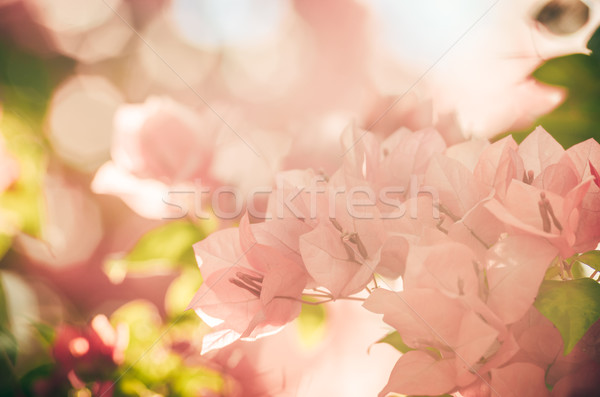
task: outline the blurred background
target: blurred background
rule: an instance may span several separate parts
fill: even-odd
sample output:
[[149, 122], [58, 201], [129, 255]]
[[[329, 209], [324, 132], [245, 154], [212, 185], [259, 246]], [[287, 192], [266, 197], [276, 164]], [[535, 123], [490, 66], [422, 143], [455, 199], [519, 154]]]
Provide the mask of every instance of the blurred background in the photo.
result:
[[[202, 281], [191, 246], [218, 228], [235, 225], [247, 205], [265, 211], [268, 194], [255, 194], [272, 186], [278, 171], [309, 167], [329, 175], [341, 164], [340, 134], [351, 123], [383, 137], [398, 129], [438, 128], [448, 145], [472, 138], [493, 140], [512, 133], [519, 141], [541, 123], [565, 148], [589, 138], [599, 139], [600, 97], [600, 2], [589, 0], [421, 0], [0, 0], [0, 395], [13, 396], [297, 396], [376, 396], [397, 357], [391, 347], [373, 344], [388, 331], [353, 302], [304, 307], [301, 316], [281, 334], [253, 343], [239, 342], [217, 353], [200, 357], [199, 346], [209, 328], [185, 308]], [[216, 207], [228, 216], [215, 216]]]

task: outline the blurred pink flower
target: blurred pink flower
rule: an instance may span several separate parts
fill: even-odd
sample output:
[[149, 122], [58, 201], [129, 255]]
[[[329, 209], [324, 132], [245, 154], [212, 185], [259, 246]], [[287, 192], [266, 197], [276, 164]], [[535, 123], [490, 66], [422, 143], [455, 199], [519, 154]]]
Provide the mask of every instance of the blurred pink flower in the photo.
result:
[[[168, 98], [151, 97], [143, 104], [123, 105], [115, 117], [115, 128], [111, 151], [112, 159], [98, 170], [91, 187], [97, 193], [112, 194], [121, 198], [137, 213], [148, 218], [159, 219], [171, 216], [182, 216], [180, 206], [167, 204], [171, 190], [194, 192], [199, 188], [198, 183], [205, 187], [214, 183], [209, 173], [220, 123], [211, 112], [202, 116]], [[193, 197], [190, 202], [184, 203], [194, 205], [198, 202]]]
[[[580, 239], [587, 241], [597, 235], [597, 231], [588, 230], [593, 235], [577, 234], [579, 229], [580, 211], [593, 179], [588, 168], [577, 167], [568, 154], [543, 128], [539, 127], [519, 145], [517, 154], [522, 159], [523, 175], [521, 181], [515, 168], [514, 176], [507, 187], [505, 196], [501, 201], [494, 199], [485, 204], [486, 208], [514, 232], [541, 236], [552, 242], [560, 251], [562, 257], [567, 258], [574, 254]], [[598, 223], [600, 219], [593, 215], [594, 222]], [[582, 174], [586, 169], [589, 174]], [[573, 149], [574, 153], [579, 149]]]

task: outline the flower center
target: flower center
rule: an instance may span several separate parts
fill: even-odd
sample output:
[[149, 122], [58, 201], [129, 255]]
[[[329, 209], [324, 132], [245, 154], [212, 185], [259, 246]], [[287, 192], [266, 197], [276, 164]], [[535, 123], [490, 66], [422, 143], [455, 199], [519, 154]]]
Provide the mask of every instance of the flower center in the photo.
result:
[[368, 257], [368, 253], [358, 234], [359, 233], [345, 231], [340, 224], [335, 218], [330, 218], [330, 221], [332, 224], [341, 234], [340, 238], [348, 255], [348, 260], [356, 262], [355, 257], [355, 253], [349, 243], [354, 244], [362, 258], [365, 259]]
[[534, 179], [534, 174], [533, 170], [528, 170], [523, 176], [523, 182], [527, 184], [531, 185]]
[[559, 231], [562, 231], [562, 226], [556, 217], [550, 202], [547, 198], [544, 192], [540, 192], [540, 201], [538, 202], [538, 206], [542, 219], [544, 232], [548, 233], [551, 232], [552, 223]]
[[257, 276], [242, 272], [236, 272], [236, 278], [230, 278], [228, 281], [235, 285], [250, 292], [257, 297], [259, 297], [262, 289], [263, 276]]

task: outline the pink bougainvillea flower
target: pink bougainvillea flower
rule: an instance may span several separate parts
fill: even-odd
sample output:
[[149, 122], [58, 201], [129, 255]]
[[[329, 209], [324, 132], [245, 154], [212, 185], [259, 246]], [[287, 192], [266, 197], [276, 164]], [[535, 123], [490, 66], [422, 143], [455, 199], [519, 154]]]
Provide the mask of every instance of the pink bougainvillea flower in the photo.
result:
[[437, 153], [441, 153], [446, 149], [446, 145], [441, 135], [434, 128], [427, 128], [414, 132], [404, 128], [400, 129], [387, 137], [384, 141], [379, 142], [375, 136], [352, 126], [342, 134], [342, 143], [345, 151], [344, 162], [341, 172], [343, 172], [345, 184], [350, 187], [367, 183], [378, 194], [385, 188], [392, 188], [396, 191], [401, 189], [399, 197], [405, 199], [410, 195], [411, 184], [415, 178], [418, 183], [422, 182], [426, 170], [433, 156]]
[[493, 312], [497, 314], [506, 325], [518, 321], [529, 309], [532, 305], [540, 285], [548, 268], [558, 253], [557, 249], [543, 239], [530, 236], [510, 236], [491, 247], [485, 257], [485, 265], [487, 280], [487, 304]]
[[217, 133], [222, 125], [213, 113], [198, 114], [187, 108], [167, 98], [151, 97], [143, 104], [124, 105], [116, 114], [114, 124], [115, 128], [111, 152], [112, 160], [104, 164], [98, 171], [92, 184], [93, 190], [98, 193], [113, 194], [122, 198], [134, 211], [145, 217], [159, 219], [173, 215], [181, 215], [181, 207], [177, 205], [167, 205], [176, 198], [167, 196], [168, 190], [193, 191], [198, 188], [195, 184], [199, 182], [204, 186], [210, 186], [213, 182], [209, 172]]
[[189, 306], [209, 325], [213, 327], [214, 332], [204, 337], [202, 353], [222, 347], [240, 338], [253, 339], [276, 332], [298, 315], [300, 311], [302, 293], [310, 279], [300, 261], [298, 242], [299, 235], [307, 232], [307, 227], [303, 222], [293, 219], [277, 220], [251, 225], [245, 215], [239, 229], [226, 229], [215, 233], [194, 246], [197, 258], [204, 281]]
[[[498, 339], [502, 332], [479, 313], [474, 311], [468, 300], [460, 298], [452, 298], [433, 289], [410, 289], [399, 292], [375, 289], [363, 306], [373, 312], [384, 314], [383, 320], [398, 331], [407, 345], [416, 350], [403, 355], [390, 376], [390, 381], [380, 395], [385, 396], [389, 392], [408, 394], [419, 394], [436, 395], [450, 392], [460, 386], [467, 386], [478, 378], [477, 371], [486, 371], [485, 365], [500, 349], [501, 343]], [[408, 368], [412, 368], [411, 372], [412, 376], [404, 376]], [[503, 353], [502, 362], [511, 357]]]
[[454, 242], [448, 237], [438, 237], [434, 243], [411, 244], [406, 262], [404, 278], [404, 291], [396, 292], [376, 289], [364, 304], [367, 309], [384, 315], [383, 320], [398, 331], [406, 345], [417, 350], [403, 355], [391, 375], [389, 384], [382, 393], [425, 394], [434, 395], [469, 386], [474, 382], [481, 382], [490, 371], [506, 363], [520, 348], [506, 326], [521, 319], [531, 307], [546, 270], [557, 253], [557, 249], [543, 239], [536, 237], [513, 236], [503, 239], [490, 248], [483, 257], [466, 245]]
[[491, 371], [491, 382], [490, 387], [493, 396], [511, 397], [528, 396], [533, 396], [546, 397], [550, 395], [545, 383], [545, 371], [544, 369], [529, 363], [515, 363]]
[[592, 183], [592, 176], [584, 177], [583, 171], [554, 139], [543, 128], [539, 127], [525, 139], [518, 148], [518, 153], [523, 163], [523, 175], [521, 180], [518, 179], [518, 171], [508, 185], [504, 195], [485, 203], [486, 208], [508, 227], [511, 232], [536, 235], [548, 239], [560, 250], [561, 256], [568, 257], [575, 253], [574, 246], [578, 245], [577, 238], [583, 201]]
[[578, 174], [582, 180], [593, 178], [594, 183], [590, 184], [588, 191], [584, 197], [579, 210], [579, 222], [576, 234], [576, 243], [574, 247], [578, 252], [582, 252], [594, 249], [600, 240], [600, 197], [600, 176], [597, 175], [600, 168], [600, 145], [595, 139], [589, 139], [568, 149], [567, 153], [575, 166]]
[[501, 199], [505, 197], [506, 191], [511, 181], [516, 178], [520, 180], [523, 176], [523, 162], [517, 153], [519, 147], [512, 137], [513, 136], [509, 136], [486, 147], [481, 154], [473, 172], [476, 180], [494, 189], [495, 196]]
[[[374, 245], [368, 244], [369, 241], [364, 238], [365, 234], [359, 232], [360, 228], [355, 225], [344, 226], [333, 217], [329, 222], [325, 221], [311, 231], [300, 237], [300, 248], [303, 260], [307, 270], [316, 283], [328, 289], [334, 298], [349, 296], [363, 289], [371, 279], [379, 260], [379, 250], [374, 251]], [[381, 230], [376, 223], [371, 220], [371, 222], [365, 222], [365, 226], [372, 226], [371, 232], [376, 233]]]

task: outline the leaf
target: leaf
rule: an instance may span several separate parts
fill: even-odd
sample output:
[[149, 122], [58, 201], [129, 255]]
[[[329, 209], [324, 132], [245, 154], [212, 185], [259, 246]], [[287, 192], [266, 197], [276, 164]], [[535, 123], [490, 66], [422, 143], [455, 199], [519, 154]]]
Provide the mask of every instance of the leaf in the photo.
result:
[[171, 283], [167, 290], [164, 303], [167, 314], [172, 317], [180, 316], [185, 311], [187, 306], [202, 283], [202, 277], [198, 269], [185, 269], [180, 276]]
[[598, 93], [600, 89], [600, 57], [597, 52], [598, 48], [596, 44], [595, 53], [596, 57], [582, 54], [576, 54], [550, 59], [539, 67], [532, 75], [539, 81], [547, 84], [565, 87], [568, 92], [568, 96], [564, 102], [551, 112], [538, 118], [530, 125], [517, 131], [499, 135], [495, 140], [510, 134], [520, 143], [536, 126], [542, 125], [565, 149], [589, 138], [598, 139], [598, 133], [597, 126], [600, 121], [600, 101], [598, 101]]
[[10, 248], [12, 244], [12, 238], [10, 235], [0, 232], [0, 260], [3, 258], [6, 253]]
[[8, 304], [4, 290], [3, 281], [1, 275], [0, 276], [0, 327], [4, 327], [8, 328], [9, 326], [9, 321]]
[[324, 305], [311, 305], [303, 304], [300, 314], [296, 322], [301, 344], [308, 348], [316, 346], [320, 342], [322, 341], [326, 330], [326, 311]]
[[568, 354], [591, 326], [600, 318], [600, 284], [588, 278], [583, 278], [566, 281], [556, 281], [548, 280], [543, 282], [534, 304], [537, 309], [557, 327], [564, 341], [564, 355]]
[[596, 250], [592, 250], [584, 253], [578, 256], [575, 256], [574, 259], [596, 270], [600, 271], [600, 251]]
[[588, 50], [589, 48], [592, 52], [591, 56], [595, 57], [600, 60], [600, 28], [598, 28], [594, 33], [588, 42], [587, 46]]
[[401, 336], [397, 331], [393, 331], [387, 335], [376, 342], [377, 343], [386, 343], [390, 345], [400, 352], [405, 353], [414, 349], [405, 344]]
[[[16, 339], [10, 330], [10, 319], [8, 307], [8, 304], [4, 290], [2, 278], [0, 276], [0, 369], [4, 371], [9, 370], [11, 366], [15, 366], [17, 355], [17, 343]], [[8, 365], [8, 369], [4, 367]]]
[[7, 359], [10, 361], [10, 365], [14, 366], [16, 364], [17, 356], [17, 343], [16, 339], [9, 329], [3, 326], [0, 326], [0, 363], [1, 361], [0, 368], [8, 363], [2, 362]]
[[149, 273], [175, 269], [182, 265], [197, 267], [193, 249], [193, 244], [201, 240], [206, 236], [206, 232], [198, 226], [188, 221], [176, 221], [161, 226], [147, 233], [140, 238], [132, 250], [122, 259], [109, 260], [105, 264], [105, 271], [113, 282], [121, 281], [128, 272], [142, 273]]
[[56, 333], [53, 327], [47, 324], [42, 322], [32, 321], [31, 324], [37, 331], [41, 337], [43, 341], [49, 345], [52, 345]]
[[[35, 396], [34, 388], [37, 381], [42, 379], [46, 379], [50, 378], [52, 374], [55, 369], [55, 363], [45, 363], [35, 367], [24, 374], [21, 378], [19, 382], [22, 389], [26, 391], [25, 395], [30, 396]], [[64, 390], [65, 396], [69, 391]], [[62, 388], [66, 389], [67, 384]]]

